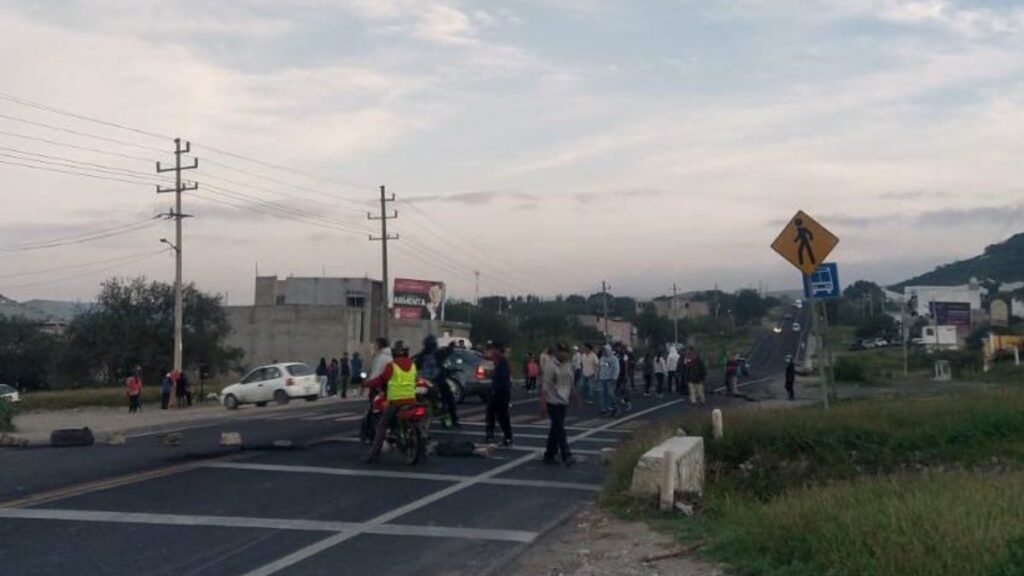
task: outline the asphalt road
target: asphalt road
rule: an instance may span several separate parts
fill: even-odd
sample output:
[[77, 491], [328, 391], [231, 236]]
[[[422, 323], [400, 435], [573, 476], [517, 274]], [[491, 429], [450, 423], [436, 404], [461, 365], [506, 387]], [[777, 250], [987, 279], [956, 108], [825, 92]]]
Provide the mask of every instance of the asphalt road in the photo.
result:
[[[548, 423], [538, 415], [537, 399], [519, 394], [512, 409], [516, 449], [497, 451], [493, 459], [434, 457], [419, 466], [405, 466], [396, 455], [386, 453], [380, 466], [361, 463], [362, 448], [356, 441], [363, 402], [299, 404], [267, 412], [252, 409], [182, 430], [179, 447], [161, 446], [159, 431], [131, 438], [127, 446], [0, 451], [0, 570], [5, 576], [83, 574], [124, 575], [289, 575], [342, 574], [447, 575], [500, 573], [509, 556], [528, 550], [529, 545], [594, 497], [606, 474], [596, 454], [628, 437], [633, 429], [679, 418], [683, 413], [745, 403], [743, 399], [712, 395], [706, 408], [689, 407], [680, 397], [634, 397], [634, 411], [613, 420], [599, 417], [594, 406], [572, 412], [567, 423], [573, 448], [583, 461], [569, 469], [544, 465], [539, 458]], [[780, 372], [789, 334], [758, 340], [750, 356], [764, 356], [764, 369], [752, 375], [758, 380]], [[469, 402], [462, 409], [463, 430], [455, 435], [478, 441], [483, 438], [483, 407]], [[227, 430], [241, 432], [246, 450], [220, 448], [220, 432]], [[275, 440], [291, 440], [294, 449], [272, 449]], [[454, 436], [434, 430], [436, 440]]]

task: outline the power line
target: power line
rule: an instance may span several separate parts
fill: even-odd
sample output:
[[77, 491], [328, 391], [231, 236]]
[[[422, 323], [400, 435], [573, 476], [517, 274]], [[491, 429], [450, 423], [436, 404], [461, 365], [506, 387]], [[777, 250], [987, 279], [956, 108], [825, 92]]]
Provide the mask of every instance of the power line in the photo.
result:
[[151, 163], [155, 161], [150, 158], [116, 152], [109, 151], [97, 148], [65, 143], [29, 135], [19, 133], [0, 130], [0, 134], [13, 137], [44, 143], [50, 145], [82, 150], [100, 154], [121, 157], [127, 159], [149, 162]]
[[[203, 178], [212, 178], [219, 181], [238, 186], [242, 186], [275, 194], [285, 197], [290, 197], [286, 193], [276, 190], [251, 184], [229, 179], [213, 174], [212, 175], [204, 171]], [[352, 208], [348, 207], [332, 206], [332, 208], [337, 208], [359, 213], [360, 215], [364, 214], [364, 208]], [[334, 200], [340, 199], [347, 200], [343, 198], [340, 198], [326, 194], [320, 194], [325, 197]], [[313, 200], [315, 201], [323, 203], [321, 200]], [[302, 189], [300, 186], [296, 188]]]
[[38, 170], [86, 177], [103, 180], [126, 183], [135, 185], [144, 184], [155, 184], [155, 182], [142, 182], [134, 180], [126, 180], [122, 178], [116, 178], [108, 176], [104, 176], [93, 174], [47, 167], [4, 160], [0, 160], [0, 164], [23, 167]]
[[280, 213], [323, 223], [334, 228], [358, 235], [368, 234], [369, 230], [352, 225], [346, 225], [310, 211], [251, 196], [231, 189], [219, 186], [214, 186], [204, 183], [205, 189], [219, 195], [227, 196], [237, 200], [266, 208], [276, 213]]
[[[63, 266], [54, 267], [36, 270], [5, 274], [0, 274], [0, 278], [10, 278], [27, 276], [31, 276], [53, 272], [78, 269], [91, 267], [96, 265], [107, 264], [127, 259], [131, 259], [139, 256], [152, 254], [147, 252], [112, 258], [108, 258], [100, 260]], [[160, 250], [161, 253], [166, 250]]]
[[62, 115], [103, 125], [143, 135], [166, 140], [172, 139], [172, 137], [133, 127], [77, 113], [8, 94], [4, 93], [0, 93], [0, 98], [22, 106], [26, 106], [56, 114]]
[[111, 266], [83, 273], [79, 273], [72, 276], [43, 281], [37, 281], [29, 283], [14, 285], [2, 286], [0, 289], [6, 290], [29, 287], [52, 284], [81, 278], [103, 273], [123, 266], [151, 258], [168, 252], [167, 248], [154, 252], [146, 253], [132, 259], [123, 261]]
[[0, 113], [0, 118], [33, 126], [45, 128], [66, 133], [119, 145], [159, 152], [164, 151], [153, 146], [149, 146], [106, 137], [96, 135], [46, 123], [24, 119]]
[[134, 232], [152, 226], [156, 223], [155, 219], [147, 219], [147, 220], [130, 224], [126, 226], [108, 227], [88, 234], [40, 242], [16, 244], [0, 247], [0, 252], [16, 252], [31, 251], [85, 243]]
[[[44, 164], [61, 166], [74, 169], [87, 170], [102, 173], [130, 176], [153, 177], [150, 173], [133, 170], [102, 164], [84, 161], [58, 156], [37, 153], [14, 148], [0, 146], [0, 150], [13, 151], [16, 155], [7, 154], [0, 152], [0, 156]], [[157, 176], [158, 179], [169, 181], [170, 179]], [[29, 158], [25, 156], [31, 156], [36, 158]]]

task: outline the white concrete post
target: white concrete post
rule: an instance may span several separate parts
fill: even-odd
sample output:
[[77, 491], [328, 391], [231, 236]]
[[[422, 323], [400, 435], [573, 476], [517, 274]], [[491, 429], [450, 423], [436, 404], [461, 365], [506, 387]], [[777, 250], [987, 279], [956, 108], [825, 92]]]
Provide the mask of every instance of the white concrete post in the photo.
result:
[[720, 409], [714, 409], [712, 412], [712, 418], [713, 436], [716, 440], [722, 438], [723, 434], [723, 420], [722, 413]]
[[676, 454], [670, 450], [666, 450], [663, 456], [662, 483], [660, 497], [660, 511], [670, 511], [674, 508], [674, 503], [676, 472]]

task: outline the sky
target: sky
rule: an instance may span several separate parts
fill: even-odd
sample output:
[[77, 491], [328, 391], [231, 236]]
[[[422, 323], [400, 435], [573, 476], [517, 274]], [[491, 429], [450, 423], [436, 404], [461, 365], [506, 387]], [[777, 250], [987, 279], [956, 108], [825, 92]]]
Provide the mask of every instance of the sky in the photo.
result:
[[0, 293], [13, 298], [92, 299], [104, 277], [140, 275], [172, 281], [174, 260], [159, 239], [174, 239], [173, 222], [153, 218], [171, 208], [174, 194], [156, 194], [155, 161], [173, 162], [173, 137], [189, 140], [200, 167], [184, 174], [200, 188], [184, 194], [184, 279], [235, 304], [252, 303], [254, 274], [380, 277], [380, 244], [367, 238], [381, 229], [365, 212], [379, 209], [379, 185], [392, 194], [391, 276], [445, 280], [453, 297], [471, 298], [479, 270], [480, 294], [593, 294], [605, 280], [616, 294], [649, 297], [678, 289], [798, 288], [800, 274], [768, 247], [795, 211], [804, 209], [841, 239], [832, 256], [845, 283], [862, 278], [890, 284], [979, 251], [1024, 229], [1024, 7], [1013, 1], [893, 0], [523, 0], [512, 2], [401, 0], [239, 0], [228, 2], [133, 0], [0, 0], [0, 50], [6, 57], [0, 91]]

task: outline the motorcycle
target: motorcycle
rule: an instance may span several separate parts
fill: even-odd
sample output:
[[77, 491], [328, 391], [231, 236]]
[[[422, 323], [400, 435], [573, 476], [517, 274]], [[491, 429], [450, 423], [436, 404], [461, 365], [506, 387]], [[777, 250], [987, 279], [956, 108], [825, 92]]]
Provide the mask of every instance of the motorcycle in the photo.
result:
[[[407, 464], [414, 465], [427, 459], [427, 444], [429, 436], [428, 432], [430, 420], [428, 404], [435, 395], [432, 384], [418, 377], [416, 389], [416, 402], [405, 406], [397, 413], [395, 422], [389, 426], [385, 442], [403, 454]], [[363, 419], [360, 438], [365, 446], [373, 445], [379, 420], [389, 405], [383, 393], [377, 393], [372, 399], [369, 407]]]

